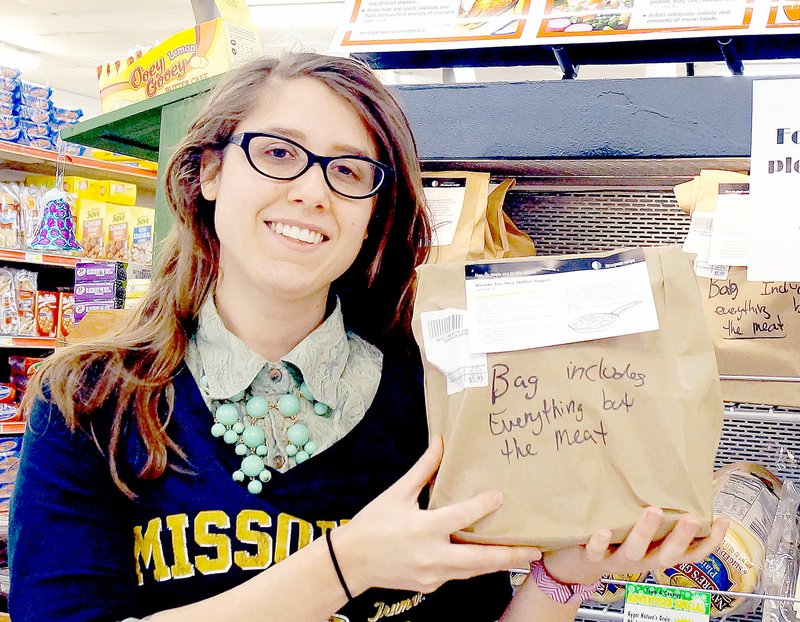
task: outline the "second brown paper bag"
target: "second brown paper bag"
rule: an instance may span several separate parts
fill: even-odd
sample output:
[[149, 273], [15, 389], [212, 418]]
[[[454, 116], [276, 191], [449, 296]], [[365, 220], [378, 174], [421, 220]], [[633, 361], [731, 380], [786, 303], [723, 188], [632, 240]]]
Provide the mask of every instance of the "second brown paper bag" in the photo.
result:
[[448, 396], [445, 376], [426, 360], [419, 315], [427, 311], [466, 308], [464, 263], [420, 266], [413, 330], [423, 352], [427, 414], [431, 433], [444, 436], [445, 454], [431, 493], [431, 508], [460, 501], [491, 488], [504, 493], [502, 508], [455, 535], [457, 539], [479, 543], [529, 545], [550, 549], [584, 542], [598, 529], [612, 529], [615, 543], [621, 541], [648, 505], [666, 508], [662, 536], [683, 513], [692, 512], [702, 520], [704, 533], [709, 528], [712, 511], [713, 465], [722, 425], [722, 406], [717, 367], [711, 340], [702, 318], [701, 304], [691, 267], [679, 247], [643, 248], [660, 328], [654, 331], [520, 351], [487, 354], [489, 386], [468, 388]]

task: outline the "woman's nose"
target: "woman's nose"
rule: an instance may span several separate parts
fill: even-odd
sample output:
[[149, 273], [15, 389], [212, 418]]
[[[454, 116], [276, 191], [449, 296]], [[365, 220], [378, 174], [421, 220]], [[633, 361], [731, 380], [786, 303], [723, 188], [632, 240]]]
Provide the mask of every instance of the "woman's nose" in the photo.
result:
[[314, 207], [326, 207], [329, 205], [331, 189], [329, 187], [325, 178], [324, 172], [320, 163], [314, 163], [311, 167], [298, 177], [288, 182], [290, 184], [289, 197], [290, 201], [300, 201], [307, 205]]

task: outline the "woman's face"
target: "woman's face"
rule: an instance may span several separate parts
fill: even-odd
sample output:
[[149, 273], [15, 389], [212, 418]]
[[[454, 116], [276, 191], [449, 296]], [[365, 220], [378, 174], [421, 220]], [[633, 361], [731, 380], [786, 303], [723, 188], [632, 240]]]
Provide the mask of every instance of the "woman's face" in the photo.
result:
[[[215, 170], [204, 155], [202, 193], [205, 198], [216, 201], [215, 224], [220, 246], [219, 282], [235, 291], [248, 291], [240, 288], [253, 288], [266, 294], [293, 300], [305, 299], [319, 303], [327, 296], [330, 284], [350, 267], [362, 246], [375, 205], [375, 198], [353, 199], [337, 194], [326, 184], [321, 166], [316, 164], [295, 180], [277, 180], [266, 177], [252, 168], [240, 145], [229, 144], [223, 152], [221, 166]], [[299, 78], [288, 81], [270, 83], [255, 108], [238, 125], [234, 133], [265, 132], [285, 137], [322, 156], [363, 155], [377, 160], [377, 149], [366, 126], [349, 103], [316, 79]]]

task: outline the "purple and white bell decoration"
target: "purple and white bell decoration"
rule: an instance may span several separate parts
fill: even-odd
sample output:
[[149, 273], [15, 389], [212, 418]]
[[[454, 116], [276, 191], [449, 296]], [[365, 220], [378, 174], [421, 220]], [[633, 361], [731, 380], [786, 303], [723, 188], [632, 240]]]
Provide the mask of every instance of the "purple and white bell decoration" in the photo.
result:
[[28, 246], [31, 250], [56, 251], [83, 251], [75, 236], [75, 224], [67, 198], [67, 194], [62, 190], [55, 188], [48, 191], [42, 198], [43, 207], [38, 228]]

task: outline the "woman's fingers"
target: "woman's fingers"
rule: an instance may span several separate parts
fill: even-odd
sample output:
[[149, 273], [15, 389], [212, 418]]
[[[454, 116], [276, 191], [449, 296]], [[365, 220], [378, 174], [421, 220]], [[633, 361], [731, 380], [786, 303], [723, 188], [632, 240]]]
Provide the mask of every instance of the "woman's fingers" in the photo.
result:
[[663, 515], [663, 510], [653, 507], [648, 507], [641, 515], [634, 526], [629, 533], [614, 555], [625, 560], [632, 561], [637, 561], [642, 559], [646, 556], [655, 536], [659, 529]]
[[435, 475], [440, 465], [443, 453], [443, 442], [441, 437], [435, 435], [431, 440], [428, 448], [418, 460], [389, 490], [397, 491], [404, 497], [416, 501], [421, 491]]
[[655, 566], [664, 567], [675, 564], [676, 562], [684, 559], [688, 550], [695, 538], [700, 527], [700, 521], [694, 515], [683, 515], [670, 532], [651, 553], [649, 558], [653, 560]]
[[527, 568], [531, 562], [535, 561], [541, 557], [541, 553], [538, 549], [531, 547], [495, 546], [460, 543], [451, 547], [449, 555], [450, 562], [459, 574], [459, 578], [463, 578], [477, 574], [485, 574], [517, 568]]
[[464, 501], [458, 502], [429, 511], [428, 515], [441, 530], [452, 533], [470, 526], [496, 510], [502, 505], [503, 497], [499, 491], [486, 491]]
[[727, 518], [718, 516], [714, 518], [710, 535], [708, 537], [697, 540], [688, 547], [684, 555], [684, 560], [688, 563], [695, 563], [704, 559], [716, 549], [722, 541], [728, 529], [731, 521]]
[[609, 547], [612, 537], [612, 532], [608, 530], [602, 530], [593, 534], [585, 546], [585, 554], [588, 561], [594, 563], [601, 562], [609, 554]]

